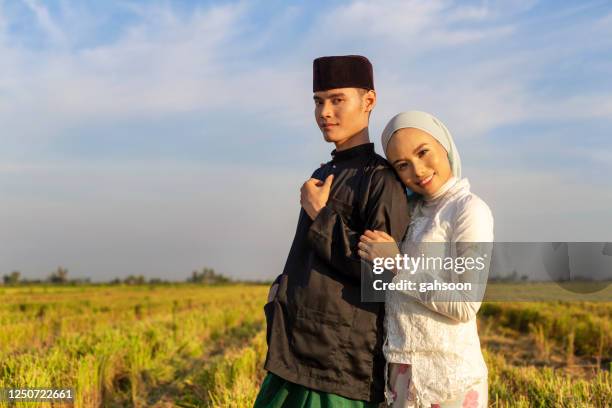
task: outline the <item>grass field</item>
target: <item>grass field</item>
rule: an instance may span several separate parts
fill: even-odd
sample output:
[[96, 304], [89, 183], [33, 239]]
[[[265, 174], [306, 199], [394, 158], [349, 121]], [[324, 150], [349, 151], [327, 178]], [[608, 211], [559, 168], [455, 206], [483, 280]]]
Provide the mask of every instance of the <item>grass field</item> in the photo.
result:
[[[262, 367], [266, 350], [263, 308], [268, 288], [264, 286], [227, 286], [211, 287], [182, 284], [173, 286], [74, 286], [0, 287], [0, 388], [27, 387], [75, 388], [75, 407], [251, 407], [264, 374]], [[607, 407], [612, 399], [611, 357], [612, 353], [612, 302], [557, 301], [553, 302], [489, 302], [484, 304], [479, 314], [479, 332], [489, 370], [489, 406], [498, 407]], [[20, 407], [50, 407], [48, 403], [19, 403]]]

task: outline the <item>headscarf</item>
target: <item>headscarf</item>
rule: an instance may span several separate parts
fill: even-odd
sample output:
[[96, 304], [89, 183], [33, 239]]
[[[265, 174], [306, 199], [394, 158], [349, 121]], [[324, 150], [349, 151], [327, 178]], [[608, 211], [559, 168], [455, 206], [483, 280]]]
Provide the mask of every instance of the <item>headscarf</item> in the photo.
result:
[[420, 111], [408, 111], [397, 114], [393, 117], [386, 126], [382, 134], [381, 139], [383, 150], [387, 155], [387, 147], [389, 142], [396, 131], [405, 128], [415, 128], [426, 132], [436, 139], [446, 149], [453, 176], [460, 180], [461, 176], [461, 164], [460, 157], [450, 132], [442, 122], [432, 115], [428, 113]]

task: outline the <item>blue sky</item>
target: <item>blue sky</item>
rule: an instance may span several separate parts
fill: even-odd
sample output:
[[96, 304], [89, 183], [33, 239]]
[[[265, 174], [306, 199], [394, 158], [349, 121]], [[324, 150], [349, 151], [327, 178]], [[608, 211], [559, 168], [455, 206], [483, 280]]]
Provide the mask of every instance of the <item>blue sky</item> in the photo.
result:
[[355, 53], [366, 55], [374, 64], [378, 103], [371, 120], [371, 137], [380, 151], [379, 135], [387, 120], [397, 112], [410, 109], [428, 110], [442, 119], [454, 134], [472, 190], [486, 200], [495, 214], [497, 240], [544, 241], [612, 241], [612, 178], [612, 4], [607, 1], [579, 2], [537, 1], [357, 1], [307, 2], [77, 1], [0, 0], [0, 202], [0, 274], [18, 269], [27, 277], [42, 277], [61, 264], [69, 268], [71, 275], [105, 279], [136, 273], [178, 279], [205, 265], [234, 277], [272, 278], [282, 270], [299, 211], [298, 189], [314, 168], [328, 159], [332, 147], [324, 143], [312, 117], [311, 64], [316, 56]]

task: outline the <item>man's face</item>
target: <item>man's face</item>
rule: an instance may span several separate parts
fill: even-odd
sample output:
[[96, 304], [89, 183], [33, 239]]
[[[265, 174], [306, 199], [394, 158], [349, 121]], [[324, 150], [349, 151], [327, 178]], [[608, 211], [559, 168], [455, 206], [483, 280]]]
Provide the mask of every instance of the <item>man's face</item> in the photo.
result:
[[314, 94], [315, 110], [315, 119], [327, 142], [333, 142], [340, 145], [368, 126], [369, 117], [369, 113], [373, 108], [375, 104], [376, 98], [374, 91], [368, 91], [358, 88], [338, 88], [329, 90], [316, 92]]

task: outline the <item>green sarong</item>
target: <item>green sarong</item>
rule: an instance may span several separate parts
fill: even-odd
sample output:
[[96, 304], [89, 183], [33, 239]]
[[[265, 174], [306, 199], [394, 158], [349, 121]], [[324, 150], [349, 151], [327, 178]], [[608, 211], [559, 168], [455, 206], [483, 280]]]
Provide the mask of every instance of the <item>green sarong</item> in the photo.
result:
[[357, 400], [349, 399], [335, 394], [316, 391], [297, 384], [291, 383], [272, 373], [269, 371], [262, 384], [261, 388], [254, 405], [254, 408], [377, 408], [380, 404]]

